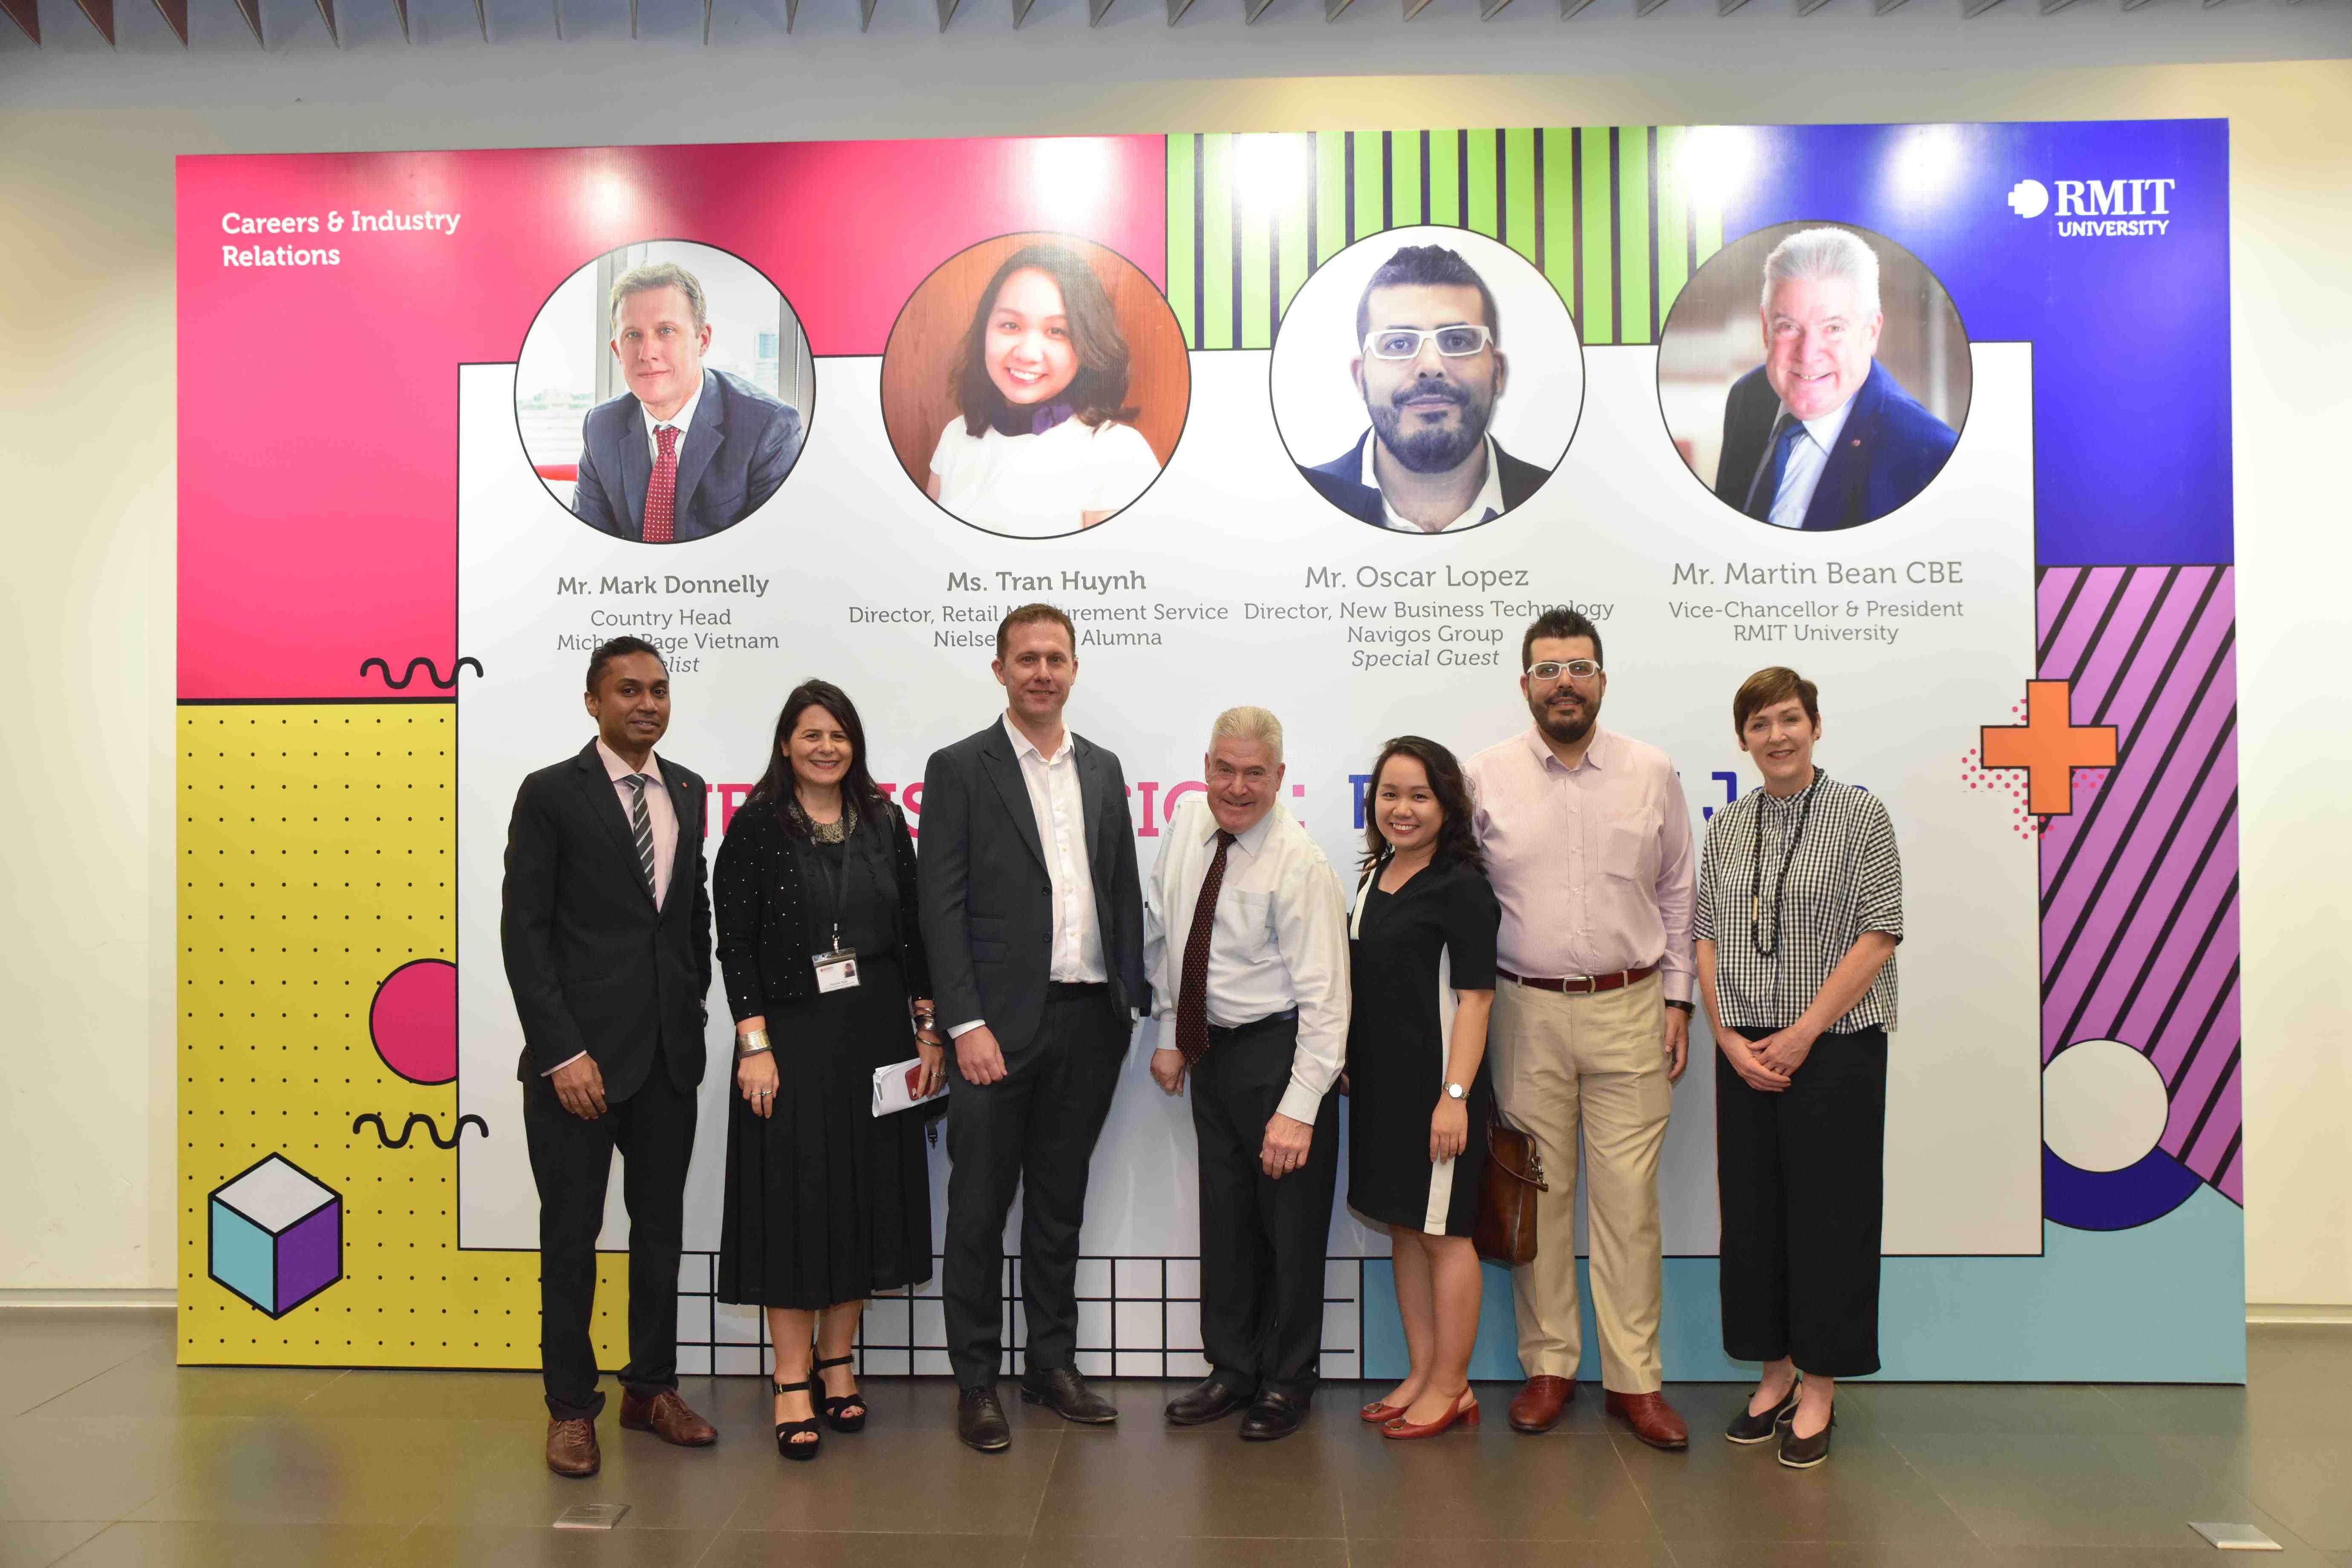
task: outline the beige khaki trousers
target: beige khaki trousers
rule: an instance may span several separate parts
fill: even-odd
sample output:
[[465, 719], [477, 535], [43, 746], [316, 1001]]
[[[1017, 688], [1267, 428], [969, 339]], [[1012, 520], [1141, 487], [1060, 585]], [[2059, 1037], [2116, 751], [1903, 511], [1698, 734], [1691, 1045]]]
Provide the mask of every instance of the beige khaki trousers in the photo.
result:
[[1513, 1270], [1519, 1354], [1526, 1374], [1575, 1378], [1582, 1352], [1574, 1232], [1580, 1130], [1585, 1154], [1591, 1280], [1604, 1386], [1623, 1394], [1654, 1393], [1663, 1385], [1658, 1338], [1661, 1313], [1662, 1240], [1657, 1177], [1673, 1096], [1664, 1048], [1664, 1000], [1655, 973], [1631, 986], [1595, 994], [1562, 994], [1497, 979], [1489, 1047], [1497, 1107], [1511, 1124], [1535, 1136], [1549, 1189], [1537, 1196], [1537, 1258]]

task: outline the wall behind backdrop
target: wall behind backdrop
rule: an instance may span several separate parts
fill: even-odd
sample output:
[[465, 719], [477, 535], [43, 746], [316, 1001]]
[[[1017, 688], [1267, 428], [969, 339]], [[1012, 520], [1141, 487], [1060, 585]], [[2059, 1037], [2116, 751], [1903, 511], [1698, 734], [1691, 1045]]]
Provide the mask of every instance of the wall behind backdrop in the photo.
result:
[[[60, 94], [55, 79], [25, 78], [4, 128], [44, 127], [40, 144], [5, 174], [13, 252], [70, 284], [45, 297], [89, 347], [61, 382], [9, 386], [12, 440], [68, 458], [32, 468], [33, 503], [85, 523], [28, 539], [27, 581], [57, 587], [22, 605], [21, 633], [35, 648], [79, 648], [46, 745], [54, 766], [10, 783], [17, 815], [79, 826], [27, 846], [30, 879], [57, 889], [52, 906], [12, 910], [9, 941], [22, 972], [69, 980], [28, 989], [30, 1035], [76, 1045], [47, 1058], [47, 1093], [12, 1097], [5, 1176], [33, 1197], [0, 1220], [0, 1281], [12, 1288], [152, 1286], [171, 1279], [171, 1105], [173, 820], [169, 730], [125, 722], [140, 710], [169, 720], [170, 483], [168, 153], [199, 147], [317, 146], [352, 137], [405, 142], [413, 117], [389, 114], [372, 131], [287, 121], [277, 109], [232, 110], [219, 98], [88, 108], [112, 91], [97, 69]], [[2340, 567], [2343, 544], [2303, 526], [2331, 505], [2307, 459], [2342, 408], [2343, 310], [2318, 260], [2323, 236], [2343, 231], [2346, 73], [2339, 66], [2103, 73], [1961, 80], [1880, 77], [1849, 90], [1855, 114], [2233, 113], [2238, 359], [2262, 370], [2238, 378], [2247, 717], [2248, 1053], [2253, 1196], [2250, 1292], [2261, 1300], [2324, 1302], [2352, 1298], [2343, 1210], [2341, 982], [2326, 962], [2323, 916], [2342, 879], [2339, 851], [2294, 830], [2330, 797], [2341, 699], [2307, 671], [2323, 667], [2340, 624], [2306, 586]], [[1566, 91], [1606, 115], [1802, 116], [1810, 108], [1761, 86], [1690, 79], [1638, 85], [1526, 81], [1480, 84], [1497, 118], [1535, 118]], [[1293, 85], [1280, 90], [1189, 89], [1174, 111], [1163, 89], [1148, 100], [1171, 124], [1338, 124], [1354, 117], [1360, 87]], [[906, 130], [1100, 129], [1139, 125], [1136, 102], [1058, 103], [1049, 116], [967, 95], [956, 122]], [[439, 122], [449, 141], [560, 137], [577, 79], [541, 103], [507, 99], [509, 116], [456, 114]], [[799, 134], [851, 133], [863, 127], [845, 96], [838, 111], [809, 94]], [[462, 105], [470, 88], [443, 63], [416, 78]], [[144, 1037], [146, 1055], [80, 1048], [88, 1041]], [[104, 268], [74, 246], [91, 231], [110, 236]], [[698, 123], [696, 134], [761, 132], [718, 117]], [[17, 330], [37, 311], [18, 298], [5, 308]], [[581, 140], [625, 133], [600, 114]]]

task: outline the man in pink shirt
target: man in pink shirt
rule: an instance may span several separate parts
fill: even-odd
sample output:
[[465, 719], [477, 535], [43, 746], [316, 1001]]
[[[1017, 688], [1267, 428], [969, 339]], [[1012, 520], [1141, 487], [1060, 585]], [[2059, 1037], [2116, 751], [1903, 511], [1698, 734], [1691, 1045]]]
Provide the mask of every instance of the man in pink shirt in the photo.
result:
[[1466, 763], [1479, 838], [1502, 912], [1490, 1053], [1498, 1107], [1507, 1121], [1535, 1136], [1550, 1189], [1538, 1197], [1538, 1257], [1515, 1271], [1514, 1295], [1526, 1384], [1509, 1407], [1512, 1426], [1526, 1433], [1549, 1429], [1573, 1394], [1582, 1349], [1573, 1226], [1580, 1130], [1586, 1161], [1591, 1276], [1607, 1409], [1654, 1447], [1685, 1448], [1688, 1429], [1663, 1397], [1659, 1346], [1662, 1249], [1657, 1174], [1675, 1082], [1685, 1068], [1694, 976], [1692, 932], [1696, 860], [1685, 795], [1664, 752], [1597, 726], [1607, 682], [1599, 632], [1581, 613], [1557, 607], [1533, 622], [1523, 637], [1521, 689], [1534, 721], [1530, 730], [1479, 752]]

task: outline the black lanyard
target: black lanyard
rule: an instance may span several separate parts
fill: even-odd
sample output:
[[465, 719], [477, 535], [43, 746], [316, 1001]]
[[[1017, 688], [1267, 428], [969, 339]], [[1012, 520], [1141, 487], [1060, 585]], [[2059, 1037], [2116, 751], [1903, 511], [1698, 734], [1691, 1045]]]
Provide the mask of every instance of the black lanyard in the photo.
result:
[[855, 809], [845, 795], [843, 805], [844, 837], [839, 841], [842, 853], [840, 866], [835, 866], [831, 858], [824, 853], [824, 845], [814, 837], [814, 822], [794, 798], [792, 812], [809, 831], [808, 845], [809, 854], [815, 860], [831, 900], [832, 952], [841, 951], [840, 928], [845, 910], [849, 858], [857, 824]]
[[1764, 820], [1767, 802], [1759, 799], [1756, 815], [1755, 847], [1751, 870], [1751, 946], [1759, 957], [1776, 958], [1782, 931], [1781, 907], [1789, 872], [1801, 840], [1815, 797], [1815, 791], [1824, 775], [1815, 768], [1813, 779], [1806, 787], [1804, 803], [1794, 831], [1789, 840], [1776, 883], [1771, 911], [1772, 943], [1768, 947], [1762, 940], [1762, 871], [1764, 854]]

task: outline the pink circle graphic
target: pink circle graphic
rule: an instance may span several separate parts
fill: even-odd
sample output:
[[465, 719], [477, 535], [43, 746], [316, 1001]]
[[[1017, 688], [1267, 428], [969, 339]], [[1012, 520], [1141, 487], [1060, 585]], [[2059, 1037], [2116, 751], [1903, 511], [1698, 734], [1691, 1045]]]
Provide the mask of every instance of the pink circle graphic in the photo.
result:
[[386, 976], [376, 991], [369, 1015], [370, 1036], [379, 1056], [394, 1073], [417, 1084], [435, 1085], [451, 1082], [457, 1075], [456, 966], [445, 960], [413, 960]]

